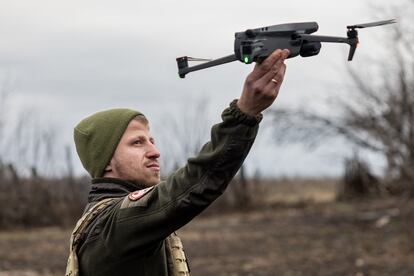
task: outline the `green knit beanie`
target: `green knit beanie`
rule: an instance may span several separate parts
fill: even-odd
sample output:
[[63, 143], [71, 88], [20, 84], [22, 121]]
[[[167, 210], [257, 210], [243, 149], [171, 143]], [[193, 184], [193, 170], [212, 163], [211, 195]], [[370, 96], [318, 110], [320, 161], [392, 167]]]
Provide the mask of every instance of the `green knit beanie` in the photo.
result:
[[77, 152], [82, 163], [85, 169], [88, 171], [92, 178], [100, 177], [103, 175], [105, 167], [108, 165], [112, 157], [123, 134], [129, 123], [135, 116], [140, 115], [144, 116], [143, 114], [137, 111], [129, 109], [112, 109], [96, 113], [82, 120], [74, 129], [74, 138]]

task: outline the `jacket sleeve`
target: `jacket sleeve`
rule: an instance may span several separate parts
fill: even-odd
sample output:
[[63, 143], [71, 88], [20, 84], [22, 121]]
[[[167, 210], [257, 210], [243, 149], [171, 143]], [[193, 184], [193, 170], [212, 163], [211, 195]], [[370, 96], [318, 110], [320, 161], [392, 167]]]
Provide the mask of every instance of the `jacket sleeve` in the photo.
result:
[[134, 201], [126, 197], [115, 207], [110, 223], [105, 227], [104, 231], [108, 247], [116, 247], [122, 244], [122, 249], [118, 248], [114, 251], [126, 251], [149, 246], [164, 239], [173, 232], [187, 223], [214, 201], [217, 197], [221, 195], [244, 161], [256, 137], [261, 116], [253, 117], [241, 112], [237, 107], [236, 100], [231, 103], [229, 108], [225, 109], [222, 114], [222, 122], [213, 126], [211, 130], [211, 141], [205, 144], [195, 158], [190, 158], [185, 166], [173, 173], [165, 180], [155, 186], [139, 199]]

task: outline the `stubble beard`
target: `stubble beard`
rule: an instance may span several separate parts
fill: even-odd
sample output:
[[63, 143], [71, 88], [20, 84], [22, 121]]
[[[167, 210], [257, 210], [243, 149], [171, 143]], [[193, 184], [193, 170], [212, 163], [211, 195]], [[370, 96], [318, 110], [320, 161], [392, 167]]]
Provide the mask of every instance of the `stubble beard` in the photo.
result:
[[124, 167], [117, 164], [118, 165], [115, 165], [121, 179], [130, 182], [134, 184], [138, 187], [150, 187], [155, 185], [159, 183], [160, 181], [160, 172], [158, 171], [150, 171], [149, 173], [144, 170], [149, 168], [144, 168], [143, 173], [139, 175], [135, 175], [136, 173], [134, 170], [134, 168], [130, 168], [126, 169]]

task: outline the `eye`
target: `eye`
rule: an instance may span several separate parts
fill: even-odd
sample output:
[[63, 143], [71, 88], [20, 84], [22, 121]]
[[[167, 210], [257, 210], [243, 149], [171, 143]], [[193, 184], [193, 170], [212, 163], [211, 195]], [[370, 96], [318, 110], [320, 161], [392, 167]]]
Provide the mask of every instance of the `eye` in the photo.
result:
[[143, 144], [143, 141], [140, 139], [136, 140], [132, 143], [135, 145], [139, 145]]

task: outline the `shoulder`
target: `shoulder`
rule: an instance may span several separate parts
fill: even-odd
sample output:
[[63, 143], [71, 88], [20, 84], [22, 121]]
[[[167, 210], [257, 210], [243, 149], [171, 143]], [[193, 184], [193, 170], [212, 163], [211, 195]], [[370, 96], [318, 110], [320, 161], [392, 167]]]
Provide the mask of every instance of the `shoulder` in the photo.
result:
[[155, 186], [151, 186], [153, 187], [150, 187], [132, 192], [125, 196], [121, 204], [120, 209], [125, 209], [134, 207], [139, 206], [147, 206], [148, 202], [149, 196], [154, 190]]

